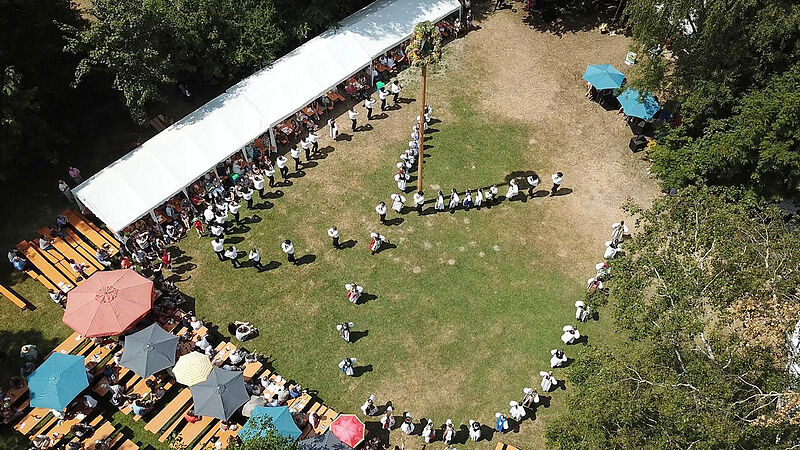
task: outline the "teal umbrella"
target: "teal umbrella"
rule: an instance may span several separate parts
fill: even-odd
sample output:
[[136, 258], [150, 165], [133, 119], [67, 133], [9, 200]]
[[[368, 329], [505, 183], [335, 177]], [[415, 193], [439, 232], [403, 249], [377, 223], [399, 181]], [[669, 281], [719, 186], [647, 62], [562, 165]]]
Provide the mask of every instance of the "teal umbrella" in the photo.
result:
[[653, 96], [648, 93], [640, 93], [640, 91], [632, 89], [627, 89], [617, 97], [626, 115], [641, 118], [649, 121], [660, 110], [660, 106]]
[[592, 84], [597, 90], [609, 89], [613, 89], [621, 87], [625, 76], [624, 74], [609, 64], [602, 64], [600, 65], [592, 65], [588, 66], [583, 76], [583, 79]]
[[88, 381], [84, 357], [80, 356], [54, 353], [28, 377], [28, 385], [30, 392], [30, 406], [35, 407], [62, 410], [68, 406], [70, 402], [88, 386]]
[[266, 417], [271, 419], [272, 427], [280, 434], [284, 436], [290, 437], [295, 440], [299, 438], [301, 433], [294, 421], [288, 407], [269, 407], [259, 406], [254, 409], [252, 415], [241, 429], [239, 430], [238, 435], [243, 441], [267, 435], [269, 429], [263, 426]]

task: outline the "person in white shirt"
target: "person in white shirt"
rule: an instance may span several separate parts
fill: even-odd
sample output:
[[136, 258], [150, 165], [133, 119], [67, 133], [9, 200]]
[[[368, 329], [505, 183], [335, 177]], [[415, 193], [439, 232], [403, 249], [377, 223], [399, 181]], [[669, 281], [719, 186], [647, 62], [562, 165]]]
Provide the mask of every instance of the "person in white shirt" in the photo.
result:
[[315, 131], [310, 131], [307, 138], [307, 142], [311, 144], [311, 152], [315, 154], [318, 152], [319, 147], [318, 140], [319, 138]]
[[509, 401], [509, 407], [510, 417], [517, 422], [521, 422], [526, 415], [527, 414], [524, 408], [518, 402], [514, 401]]
[[525, 387], [523, 390], [524, 395], [521, 403], [523, 407], [529, 409], [533, 409], [539, 402], [539, 397], [537, 392], [533, 389], [529, 387]]
[[610, 273], [610, 268], [607, 262], [602, 262], [598, 263], [595, 265], [596, 271], [596, 277], [599, 279], [605, 279]]
[[295, 253], [295, 249], [293, 243], [287, 238], [281, 245], [282, 250], [287, 256], [287, 260], [291, 263], [296, 265]]
[[604, 252], [604, 259], [609, 259], [613, 258], [621, 251], [621, 247], [616, 243], [612, 241], [605, 241], [606, 249]]
[[534, 193], [535, 189], [539, 184], [540, 180], [537, 174], [533, 173], [526, 178], [526, 180], [528, 184], [528, 195], [530, 198], [534, 198]]
[[556, 172], [554, 175], [553, 173], [551, 177], [553, 184], [553, 188], [552, 186], [550, 196], [554, 196], [560, 187], [563, 182], [563, 178], [564, 176], [562, 172]]
[[379, 409], [375, 403], [376, 399], [374, 395], [370, 395], [361, 408], [362, 412], [367, 416], [374, 416], [378, 414]]
[[574, 344], [581, 336], [577, 329], [570, 325], [563, 326], [563, 333], [561, 337], [562, 342], [567, 345]]
[[[308, 136], [307, 137], [300, 140], [300, 145], [302, 148], [305, 154], [306, 160], [309, 161], [311, 160], [311, 148], [312, 146]], [[299, 159], [299, 154], [298, 156], [298, 161]]]
[[[252, 204], [253, 189], [248, 185], [244, 185], [242, 188], [241, 193], [242, 199], [244, 199], [247, 203], [247, 205], [248, 209], [252, 209], [253, 203]], [[263, 180], [262, 182], [262, 189], [263, 187]]]
[[509, 186], [506, 195], [505, 195], [507, 200], [511, 201], [519, 192], [519, 188], [517, 183], [515, 179], [511, 179], [509, 182]]
[[346, 342], [350, 343], [350, 337], [351, 329], [355, 324], [352, 322], [344, 322], [336, 326], [337, 329], [340, 335]]
[[564, 366], [568, 360], [568, 359], [562, 349], [552, 349], [550, 353], [552, 354], [550, 361], [551, 368], [558, 368]]
[[402, 87], [394, 80], [393, 80], [390, 85], [390, 89], [393, 96], [393, 102], [396, 106], [399, 102], [399, 95], [401, 91]]
[[384, 202], [380, 202], [375, 208], [376, 213], [379, 214], [381, 224], [385, 224], [386, 223], [386, 219], [387, 209], [386, 205]]
[[474, 206], [475, 206], [477, 210], [480, 210], [483, 203], [484, 195], [484, 194], [481, 188], [479, 188], [476, 193], [474, 202]]
[[261, 262], [260, 252], [258, 249], [252, 248], [249, 253], [248, 258], [251, 263], [255, 267], [259, 270], [263, 270], [264, 267]]
[[211, 224], [214, 220], [215, 219], [215, 215], [211, 205], [209, 204], [205, 210], [203, 212], [203, 216], [207, 224]]
[[367, 97], [364, 101], [364, 107], [366, 108], [367, 112], [367, 119], [370, 120], [372, 119], [372, 110], [373, 106], [376, 102], [375, 100], [370, 97]]
[[470, 189], [466, 189], [462, 203], [462, 205], [466, 211], [470, 211], [469, 210], [472, 205], [472, 194]]
[[422, 192], [421, 190], [413, 194], [413, 200], [416, 210], [417, 208], [418, 215], [422, 215], [424, 203], [425, 202], [423, 190]]
[[390, 196], [392, 200], [392, 208], [396, 213], [400, 214], [406, 200], [404, 196], [399, 193], [395, 193]]
[[259, 192], [259, 196], [262, 200], [264, 197], [264, 186], [265, 182], [264, 177], [260, 174], [253, 174], [251, 177], [253, 184], [254, 189]]
[[62, 291], [58, 291], [51, 289], [50, 288], [49, 292], [49, 296], [54, 302], [60, 306], [65, 307], [66, 303], [66, 296]]
[[202, 336], [196, 343], [195, 346], [199, 349], [205, 353], [208, 353], [209, 349], [214, 349], [208, 341], [206, 336]]
[[400, 192], [405, 192], [407, 187], [407, 183], [406, 178], [403, 174], [399, 173], [398, 173], [396, 174], [395, 174], [394, 178], [397, 183], [398, 190], [402, 191]]
[[620, 222], [612, 224], [612, 230], [611, 241], [617, 244], [621, 243], [625, 235], [629, 234], [629, 230], [624, 221], [620, 221]]
[[539, 374], [542, 377], [541, 386], [544, 392], [549, 392], [554, 389], [558, 386], [558, 382], [553, 375], [552, 372], [540, 371]]
[[329, 118], [331, 119], [328, 119], [329, 133], [330, 138], [335, 141], [338, 139], [338, 126], [333, 118]]
[[404, 412], [403, 415], [401, 427], [401, 431], [407, 435], [411, 435], [414, 431], [415, 427], [413, 420], [409, 412]]
[[499, 191], [498, 187], [495, 185], [491, 185], [493, 186], [490, 186], [486, 194], [487, 208], [491, 208], [492, 203], [496, 203], [498, 201]]
[[[269, 181], [269, 187], [274, 187], [275, 185], [274, 175], [275, 171], [274, 167], [270, 162], [266, 167], [264, 170], [264, 175]], [[262, 182], [261, 198], [263, 199], [263, 184]]]
[[290, 151], [290, 155], [294, 161], [295, 163], [295, 170], [296, 172], [300, 170], [300, 159], [301, 153], [300, 148], [296, 147], [292, 147]]
[[395, 423], [395, 419], [392, 413], [394, 408], [390, 405], [386, 407], [384, 415], [379, 420], [383, 430], [390, 430], [394, 427]]
[[363, 291], [363, 287], [354, 283], [349, 283], [344, 285], [347, 290], [347, 296], [348, 300], [354, 304], [357, 304], [360, 297]]
[[225, 251], [224, 256], [230, 260], [231, 260], [232, 264], [234, 268], [239, 268], [241, 265], [238, 259], [238, 251], [235, 246], [229, 246], [228, 250]]
[[480, 423], [474, 420], [470, 419], [469, 422], [469, 436], [471, 441], [476, 442], [481, 439], [481, 427]]
[[223, 203], [223, 204], [219, 206], [215, 213], [215, 221], [224, 228], [228, 217], [228, 213], [227, 204]]
[[427, 444], [431, 443], [435, 438], [435, 433], [434, 424], [432, 420], [427, 420], [424, 428], [422, 432], [422, 437], [424, 438], [424, 442]]
[[220, 225], [216, 223], [212, 223], [212, 224], [209, 228], [210, 231], [213, 236], [224, 237], [224, 228]]
[[380, 234], [375, 232], [371, 232], [370, 235], [371, 240], [369, 246], [370, 251], [371, 255], [375, 255], [379, 250], [383, 242], [387, 241], [385, 237]]
[[195, 316], [191, 316], [190, 321], [190, 327], [195, 331], [199, 330], [203, 325], [203, 321], [198, 318]]
[[576, 311], [575, 316], [578, 321], [582, 322], [586, 322], [590, 316], [590, 308], [586, 307], [585, 303], [580, 300], [575, 302]]
[[587, 280], [587, 289], [588, 293], [592, 294], [599, 291], [603, 293], [603, 282], [599, 280], [595, 277], [592, 277]]
[[288, 175], [287, 158], [285, 156], [281, 155], [276, 158], [276, 164], [280, 172], [282, 177], [285, 181]]
[[359, 113], [355, 111], [354, 107], [351, 107], [348, 111], [348, 117], [351, 121], [351, 129], [354, 133], [357, 129], [357, 118], [359, 114]]
[[438, 193], [437, 198], [435, 202], [434, 209], [438, 211], [442, 211], [445, 209], [444, 198], [441, 189]]
[[355, 375], [354, 368], [355, 363], [357, 362], [357, 358], [344, 358], [338, 365], [341, 371], [347, 376], [351, 377]]
[[211, 242], [212, 247], [214, 251], [217, 255], [220, 261], [225, 261], [224, 254], [224, 239], [220, 236], [216, 236]]
[[235, 200], [234, 200], [229, 203], [228, 204], [228, 211], [233, 215], [235, 223], [238, 225], [240, 222], [240, 216], [239, 212], [241, 205]]
[[336, 226], [331, 226], [327, 231], [328, 236], [332, 239], [332, 243], [334, 248], [338, 249], [340, 248], [339, 239], [339, 232]]
[[454, 426], [451, 419], [447, 419], [444, 426], [443, 435], [443, 439], [444, 443], [448, 445], [451, 444], [455, 436], [455, 431]]
[[459, 197], [455, 188], [453, 188], [451, 192], [449, 203], [448, 207], [451, 214], [453, 214], [458, 206], [459, 206]]
[[378, 92], [379, 98], [381, 102], [381, 111], [385, 111], [386, 109], [386, 100], [389, 94], [383, 86]]

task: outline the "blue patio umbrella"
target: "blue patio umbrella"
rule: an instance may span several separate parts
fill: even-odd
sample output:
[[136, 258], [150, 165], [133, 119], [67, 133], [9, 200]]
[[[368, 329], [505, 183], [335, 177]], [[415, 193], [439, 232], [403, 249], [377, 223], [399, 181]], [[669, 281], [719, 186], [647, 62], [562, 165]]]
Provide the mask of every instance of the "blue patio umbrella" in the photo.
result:
[[262, 425], [266, 417], [270, 418], [273, 426], [278, 433], [284, 436], [290, 437], [295, 440], [299, 438], [301, 433], [294, 421], [288, 407], [270, 407], [258, 406], [254, 410], [251, 416], [242, 428], [238, 431], [238, 436], [244, 441], [262, 436], [266, 436], [268, 429]]
[[653, 96], [648, 93], [640, 94], [640, 91], [632, 89], [627, 89], [619, 95], [617, 97], [626, 115], [641, 118], [649, 121], [660, 110], [660, 106]]
[[602, 64], [598, 65], [589, 65], [583, 75], [583, 79], [592, 84], [597, 90], [609, 89], [613, 89], [621, 87], [622, 83], [625, 78], [624, 74], [609, 64]]
[[28, 377], [28, 385], [30, 392], [30, 406], [35, 407], [62, 410], [82, 391], [88, 386], [88, 381], [84, 357], [80, 356], [54, 353]]

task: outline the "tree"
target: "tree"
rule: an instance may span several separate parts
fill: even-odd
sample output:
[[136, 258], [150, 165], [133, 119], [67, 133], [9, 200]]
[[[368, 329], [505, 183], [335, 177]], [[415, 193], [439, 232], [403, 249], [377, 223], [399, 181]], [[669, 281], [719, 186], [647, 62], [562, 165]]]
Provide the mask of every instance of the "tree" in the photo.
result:
[[626, 210], [639, 216], [635, 238], [625, 245], [627, 256], [612, 260], [609, 305], [615, 326], [631, 337], [622, 347], [612, 350], [593, 348], [583, 354], [569, 369], [568, 379], [576, 387], [568, 400], [568, 410], [550, 425], [546, 437], [557, 448], [769, 448], [797, 443], [800, 433], [796, 425], [800, 417], [799, 409], [786, 406], [798, 404], [798, 395], [789, 388], [793, 382], [787, 370], [786, 335], [800, 319], [800, 272], [800, 236], [796, 231], [797, 222], [785, 222], [779, 210], [742, 191], [687, 188], [681, 194], [656, 200], [650, 210], [628, 205]]
[[299, 450], [299, 445], [292, 438], [279, 434], [272, 424], [271, 418], [267, 416], [261, 416], [254, 419], [248, 419], [256, 423], [251, 423], [255, 430], [259, 430], [263, 431], [260, 436], [249, 439], [243, 442], [236, 442], [232, 441], [226, 448], [233, 450]]
[[427, 66], [439, 60], [441, 56], [441, 35], [435, 25], [427, 20], [416, 25], [414, 29], [406, 52], [412, 65], [417, 67], [421, 67], [421, 100], [419, 120], [419, 139], [420, 154], [418, 160], [418, 166], [417, 189], [419, 193], [423, 190], [423, 181], [424, 139], [426, 95]]

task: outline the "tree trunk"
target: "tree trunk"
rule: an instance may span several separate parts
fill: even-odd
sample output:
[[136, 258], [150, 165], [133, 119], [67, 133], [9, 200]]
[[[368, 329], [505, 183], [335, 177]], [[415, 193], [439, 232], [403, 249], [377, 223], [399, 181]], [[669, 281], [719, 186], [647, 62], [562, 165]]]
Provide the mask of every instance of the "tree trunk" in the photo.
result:
[[419, 120], [419, 155], [417, 159], [418, 166], [417, 187], [418, 192], [423, 191], [423, 186], [422, 182], [423, 178], [424, 143], [426, 94], [426, 74], [427, 64], [422, 65], [421, 80], [421, 106]]

